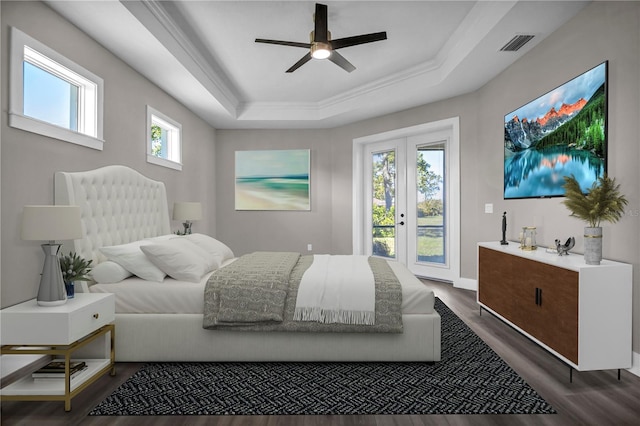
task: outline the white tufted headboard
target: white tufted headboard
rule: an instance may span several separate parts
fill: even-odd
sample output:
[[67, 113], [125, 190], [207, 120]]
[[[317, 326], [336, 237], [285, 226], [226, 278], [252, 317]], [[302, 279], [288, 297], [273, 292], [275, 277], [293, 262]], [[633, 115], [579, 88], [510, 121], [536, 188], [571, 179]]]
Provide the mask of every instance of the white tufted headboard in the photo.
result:
[[80, 205], [83, 234], [83, 239], [74, 240], [73, 250], [86, 259], [93, 259], [94, 265], [106, 259], [97, 249], [104, 246], [123, 244], [149, 237], [170, 234], [169, 214], [165, 186], [162, 182], [151, 180], [138, 172], [125, 166], [115, 165], [84, 172], [57, 172], [54, 179], [55, 183], [54, 199], [56, 205]]

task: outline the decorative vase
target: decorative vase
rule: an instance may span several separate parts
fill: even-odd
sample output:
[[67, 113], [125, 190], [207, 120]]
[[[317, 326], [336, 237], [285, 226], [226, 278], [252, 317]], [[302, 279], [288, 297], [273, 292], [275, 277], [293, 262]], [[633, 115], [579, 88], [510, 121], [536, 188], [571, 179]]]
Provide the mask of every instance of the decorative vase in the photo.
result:
[[73, 298], [75, 293], [74, 282], [72, 281], [65, 281], [65, 286], [67, 297], [68, 299]]
[[584, 227], [584, 257], [587, 264], [592, 265], [599, 265], [602, 259], [602, 227]]

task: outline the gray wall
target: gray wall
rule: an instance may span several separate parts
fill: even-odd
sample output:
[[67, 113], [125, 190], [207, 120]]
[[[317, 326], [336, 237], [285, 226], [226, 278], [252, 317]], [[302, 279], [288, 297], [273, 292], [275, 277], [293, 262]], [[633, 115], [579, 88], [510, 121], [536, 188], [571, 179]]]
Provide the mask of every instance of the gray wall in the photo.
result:
[[[217, 130], [216, 154], [218, 208], [217, 223], [218, 235], [239, 254], [253, 250], [270, 248], [305, 251], [308, 241], [314, 244], [314, 252], [352, 253], [352, 140], [359, 137], [456, 116], [460, 116], [461, 154], [461, 276], [476, 280], [476, 242], [499, 239], [500, 235], [501, 211], [508, 211], [509, 239], [516, 239], [519, 228], [526, 225], [537, 225], [539, 244], [550, 245], [557, 238], [577, 237], [576, 252], [582, 252], [583, 223], [571, 217], [559, 198], [536, 200], [503, 200], [503, 115], [605, 60], [609, 60], [609, 174], [617, 179], [629, 201], [626, 215], [615, 225], [604, 223], [604, 257], [634, 264], [634, 352], [640, 352], [640, 162], [640, 4], [635, 2], [595, 2], [498, 76], [474, 93], [330, 130], [287, 131], [269, 130], [259, 131]], [[237, 150], [266, 148], [312, 148], [313, 178], [312, 213], [235, 212], [233, 206], [233, 152]], [[484, 203], [494, 203], [494, 214], [484, 214]], [[606, 283], [603, 283], [603, 297], [606, 297]]]
[[[216, 168], [221, 167], [223, 172], [216, 175], [217, 216], [223, 216], [217, 223], [217, 237], [228, 244], [236, 255], [258, 250], [272, 250], [293, 251], [307, 253], [307, 244], [312, 244], [314, 253], [327, 253], [332, 251], [332, 241], [333, 175], [331, 144], [327, 139], [327, 131], [303, 130], [291, 130], [269, 131], [258, 130], [224, 131], [218, 130], [216, 134]], [[311, 182], [311, 211], [235, 211], [234, 190], [235, 175], [234, 171], [235, 151], [267, 149], [310, 149], [312, 177]]]
[[[21, 241], [20, 234], [22, 207], [27, 204], [53, 204], [53, 176], [56, 171], [84, 171], [111, 164], [122, 164], [134, 168], [150, 178], [166, 182], [170, 211], [174, 201], [202, 201], [204, 219], [193, 224], [196, 231], [215, 235], [214, 150], [215, 130], [176, 101], [117, 58], [41, 2], [9, 2], [1, 1], [2, 62], [1, 177], [1, 230], [2, 236], [1, 303], [3, 307], [36, 297], [43, 257], [39, 242]], [[16, 27], [103, 78], [105, 83], [104, 150], [99, 151], [12, 128], [7, 125], [8, 101], [8, 78], [9, 26]], [[147, 163], [145, 153], [146, 103], [183, 124], [183, 172], [176, 171]], [[181, 228], [180, 222], [172, 221], [172, 230]]]

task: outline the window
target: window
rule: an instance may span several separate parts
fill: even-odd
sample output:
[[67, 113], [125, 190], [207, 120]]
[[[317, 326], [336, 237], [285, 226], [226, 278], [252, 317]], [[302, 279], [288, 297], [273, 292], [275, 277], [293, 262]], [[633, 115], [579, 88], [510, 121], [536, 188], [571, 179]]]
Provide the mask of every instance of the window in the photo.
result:
[[181, 155], [181, 126], [179, 123], [151, 107], [147, 105], [147, 162], [160, 165], [178, 170], [182, 170]]
[[16, 128], [73, 143], [101, 150], [103, 145], [103, 80], [97, 76], [19, 30], [11, 27], [10, 104], [9, 125]]

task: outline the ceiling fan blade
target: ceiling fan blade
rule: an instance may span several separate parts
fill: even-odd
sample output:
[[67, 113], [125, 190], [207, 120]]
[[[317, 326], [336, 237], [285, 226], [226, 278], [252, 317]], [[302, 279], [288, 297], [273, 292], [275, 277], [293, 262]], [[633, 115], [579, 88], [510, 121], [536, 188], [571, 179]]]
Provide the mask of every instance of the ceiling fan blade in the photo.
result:
[[351, 72], [356, 69], [349, 61], [337, 52], [336, 51], [332, 51], [332, 52], [328, 59], [348, 72]]
[[300, 67], [307, 62], [312, 59], [311, 53], [309, 52], [304, 56], [297, 62], [286, 71], [286, 73], [291, 73]]
[[310, 49], [311, 45], [312, 44], [308, 43], [293, 42], [287, 41], [274, 40], [264, 39], [255, 39], [256, 44], [257, 43], [262, 43], [280, 45], [298, 47]]
[[314, 18], [315, 27], [314, 30], [314, 42], [328, 42], [328, 30], [327, 7], [328, 6], [316, 3], [316, 8]]
[[386, 32], [377, 32], [379, 33], [374, 33], [355, 36], [331, 40], [330, 43], [333, 49], [337, 49], [356, 45], [379, 41], [386, 40], [387, 38]]

